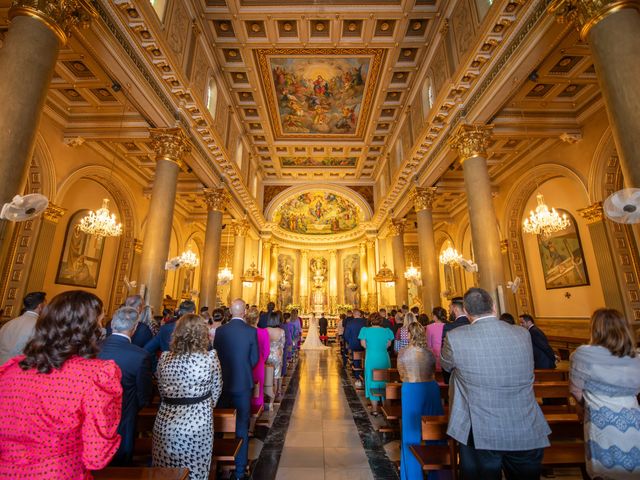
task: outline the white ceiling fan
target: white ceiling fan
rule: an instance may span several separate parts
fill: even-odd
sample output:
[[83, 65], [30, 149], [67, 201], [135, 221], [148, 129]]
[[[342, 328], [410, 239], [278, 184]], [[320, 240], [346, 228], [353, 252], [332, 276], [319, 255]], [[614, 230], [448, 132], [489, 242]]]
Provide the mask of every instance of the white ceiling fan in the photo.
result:
[[49, 203], [48, 199], [43, 195], [35, 193], [23, 196], [19, 195], [13, 197], [12, 201], [3, 205], [0, 214], [0, 219], [4, 219], [15, 222], [20, 221], [25, 221], [35, 217], [42, 213], [47, 207]]

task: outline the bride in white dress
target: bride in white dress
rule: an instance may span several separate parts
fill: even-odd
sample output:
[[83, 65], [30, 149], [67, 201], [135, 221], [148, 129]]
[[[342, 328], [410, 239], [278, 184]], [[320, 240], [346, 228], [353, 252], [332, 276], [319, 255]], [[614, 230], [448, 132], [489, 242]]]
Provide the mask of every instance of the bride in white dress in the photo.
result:
[[312, 313], [309, 319], [309, 327], [307, 333], [306, 339], [301, 347], [302, 350], [325, 350], [330, 348], [322, 343], [319, 337], [319, 333], [318, 324], [317, 320], [314, 314]]

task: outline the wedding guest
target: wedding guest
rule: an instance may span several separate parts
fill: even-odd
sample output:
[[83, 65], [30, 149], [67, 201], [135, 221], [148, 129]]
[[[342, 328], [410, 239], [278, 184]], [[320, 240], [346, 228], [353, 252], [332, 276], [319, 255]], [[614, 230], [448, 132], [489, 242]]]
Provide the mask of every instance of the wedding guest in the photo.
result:
[[442, 344], [443, 330], [447, 317], [447, 313], [445, 309], [441, 307], [434, 307], [432, 311], [432, 317], [433, 323], [426, 326], [426, 332], [427, 346], [433, 351], [436, 361], [436, 371], [441, 371], [440, 359], [440, 355]]
[[36, 323], [46, 304], [46, 292], [30, 292], [23, 299], [24, 312], [19, 316], [4, 324], [0, 331], [0, 366], [13, 357], [21, 354], [25, 346], [32, 336], [35, 330]]
[[382, 327], [382, 319], [378, 316], [374, 316], [371, 320], [371, 326], [362, 328], [358, 336], [362, 346], [366, 351], [364, 368], [365, 374], [365, 394], [372, 404], [372, 414], [377, 417], [377, 410], [379, 397], [373, 395], [372, 389], [385, 388], [385, 382], [373, 382], [373, 369], [388, 369], [391, 365], [390, 358], [387, 349], [390, 346], [394, 339], [393, 333], [387, 328]]
[[270, 398], [270, 406], [280, 391], [283, 373], [285, 338], [285, 331], [281, 328], [281, 318], [280, 313], [276, 311], [272, 311], [267, 322], [267, 329], [270, 341], [270, 352], [267, 362], [272, 368], [273, 374], [272, 382], [269, 384], [265, 378], [266, 385], [270, 386], [269, 389], [265, 387], [265, 392]]
[[257, 332], [259, 359], [253, 369], [254, 390], [251, 402], [252, 411], [259, 411], [257, 410], [264, 405], [265, 363], [270, 353], [270, 340], [269, 333], [266, 328], [257, 327], [259, 319], [259, 311], [254, 306], [247, 311], [246, 320], [247, 324], [255, 328]]
[[409, 325], [417, 321], [416, 316], [411, 312], [407, 312], [404, 316], [402, 325], [397, 331], [395, 335], [394, 349], [397, 354], [401, 349], [406, 347], [409, 343], [409, 336], [408, 329]]
[[420, 464], [410, 450], [410, 445], [421, 443], [421, 418], [426, 415], [430, 416], [443, 415], [444, 411], [441, 403], [439, 386], [434, 377], [436, 361], [434, 354], [427, 346], [424, 327], [416, 321], [408, 325], [409, 337], [409, 345], [398, 353], [397, 366], [402, 382], [401, 392], [402, 414], [401, 466], [401, 480], [410, 480], [422, 478], [422, 470]]
[[587, 471], [591, 478], [622, 479], [640, 478], [640, 456], [637, 451], [640, 444], [640, 409], [637, 398], [640, 391], [640, 352], [636, 348], [636, 339], [629, 322], [615, 309], [599, 309], [591, 316], [591, 336], [589, 344], [578, 347], [570, 358], [570, 391], [577, 401], [584, 406], [584, 428]]
[[215, 350], [208, 351], [208, 328], [200, 316], [193, 314], [184, 314], [175, 324], [169, 351], [163, 352], [158, 363], [157, 373], [158, 387], [162, 400], [153, 428], [153, 466], [164, 467], [189, 468], [189, 480], [208, 480], [213, 444], [213, 410], [221, 394], [222, 388], [222, 376], [220, 363]]
[[285, 333], [285, 339], [284, 358], [282, 371], [282, 375], [286, 377], [288, 366], [288, 364], [293, 357], [294, 331], [294, 327], [290, 324], [289, 320], [291, 317], [290, 313], [286, 312], [282, 315], [283, 320], [281, 326]]
[[91, 293], [76, 290], [62, 293], [53, 298], [37, 321], [32, 339], [25, 345], [24, 356], [14, 357], [0, 368], [0, 478], [11, 479], [82, 480], [91, 478], [90, 470], [100, 470], [106, 466], [117, 451], [120, 441], [117, 429], [121, 414], [122, 399], [121, 374], [115, 362], [95, 359], [98, 352], [97, 341], [100, 335], [103, 305], [100, 299]]
[[125, 301], [125, 306], [135, 308], [138, 312], [139, 317], [136, 329], [131, 339], [131, 343], [142, 348], [154, 337], [151, 328], [151, 324], [152, 314], [150, 306], [146, 306], [141, 295], [131, 295]]

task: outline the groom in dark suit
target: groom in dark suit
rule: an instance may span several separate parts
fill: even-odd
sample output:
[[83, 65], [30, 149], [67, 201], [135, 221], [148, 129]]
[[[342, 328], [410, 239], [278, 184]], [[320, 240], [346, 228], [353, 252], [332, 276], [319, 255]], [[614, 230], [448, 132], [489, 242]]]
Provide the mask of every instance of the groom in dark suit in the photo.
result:
[[257, 338], [257, 330], [245, 323], [246, 304], [242, 299], [236, 299], [231, 303], [230, 310], [232, 317], [228, 323], [219, 327], [216, 331], [214, 342], [214, 348], [217, 352], [222, 369], [223, 383], [223, 390], [218, 404], [219, 408], [236, 408], [236, 437], [242, 439], [242, 444], [236, 459], [236, 470], [235, 475], [237, 479], [245, 478], [245, 471], [248, 460], [248, 434], [253, 386], [253, 367], [257, 364], [259, 357]]
[[151, 396], [151, 358], [149, 353], [142, 348], [132, 343], [131, 338], [135, 331], [138, 321], [138, 309], [131, 307], [123, 307], [114, 312], [111, 322], [112, 333], [101, 345], [98, 358], [115, 361], [122, 373], [121, 382], [123, 390], [121, 419], [117, 431], [121, 436], [120, 446], [112, 460], [111, 465], [122, 466], [128, 465], [132, 459], [134, 446], [136, 419], [139, 410], [148, 404]]

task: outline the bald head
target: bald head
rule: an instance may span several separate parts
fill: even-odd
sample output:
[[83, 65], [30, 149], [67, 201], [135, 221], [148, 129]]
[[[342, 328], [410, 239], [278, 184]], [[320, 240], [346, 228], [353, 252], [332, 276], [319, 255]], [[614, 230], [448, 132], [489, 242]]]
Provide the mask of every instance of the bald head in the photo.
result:
[[244, 318], [246, 311], [246, 303], [241, 299], [235, 299], [231, 304], [230, 308], [230, 312], [233, 318]]

